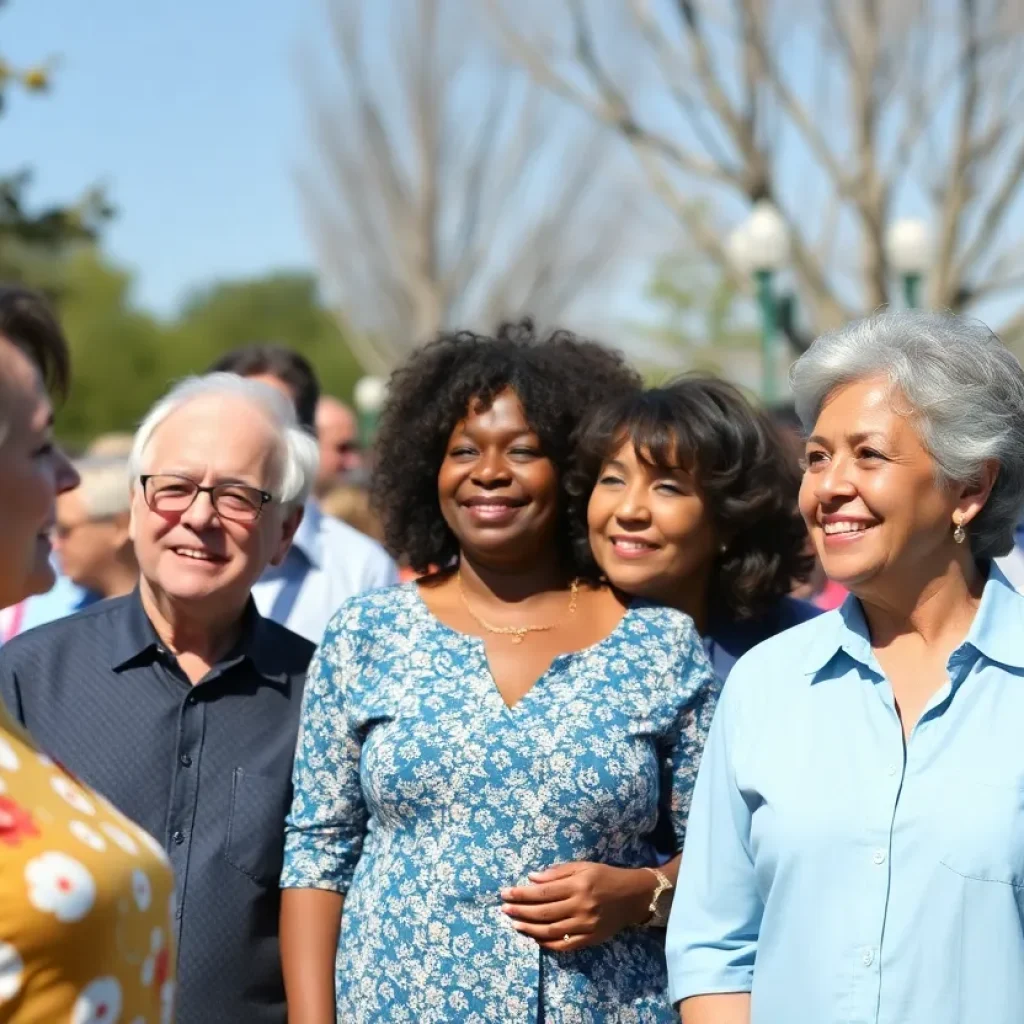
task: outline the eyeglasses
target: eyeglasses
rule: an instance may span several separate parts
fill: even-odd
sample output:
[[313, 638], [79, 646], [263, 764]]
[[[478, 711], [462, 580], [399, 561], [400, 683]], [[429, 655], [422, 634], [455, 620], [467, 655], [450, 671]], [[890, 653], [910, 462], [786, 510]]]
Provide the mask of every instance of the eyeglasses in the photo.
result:
[[242, 523], [253, 523], [259, 518], [264, 505], [273, 500], [273, 496], [266, 491], [240, 484], [228, 483], [211, 486], [201, 486], [189, 478], [171, 474], [156, 475], [141, 475], [140, 479], [146, 503], [150, 509], [159, 514], [182, 514], [190, 508], [200, 493], [207, 493], [218, 516], [226, 520]]

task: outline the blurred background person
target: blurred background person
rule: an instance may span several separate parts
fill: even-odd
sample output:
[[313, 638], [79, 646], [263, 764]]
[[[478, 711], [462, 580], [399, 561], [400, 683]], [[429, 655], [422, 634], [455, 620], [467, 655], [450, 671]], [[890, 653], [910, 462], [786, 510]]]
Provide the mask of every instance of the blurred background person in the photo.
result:
[[109, 432], [97, 436], [89, 442], [83, 453], [85, 457], [94, 456], [100, 458], [122, 458], [127, 460], [131, 452], [134, 440], [133, 434], [125, 432]]
[[320, 462], [315, 493], [321, 498], [332, 488], [358, 477], [364, 468], [364, 460], [360, 442], [358, 421], [353, 409], [345, 403], [330, 395], [321, 395], [316, 406], [315, 427], [320, 453]]
[[[168, 1024], [174, 1020], [174, 961], [171, 872], [163, 854], [136, 826], [45, 756], [0, 706], [0, 842], [3, 848], [0, 882], [2, 974], [0, 1019], [12, 1022], [135, 1020]], [[68, 351], [61, 329], [42, 299], [24, 289], [0, 286], [0, 607], [8, 607], [53, 584], [49, 537], [55, 514], [55, 499], [77, 485], [76, 473], [52, 438], [53, 414], [45, 383], [62, 392], [68, 379]], [[71, 699], [80, 704], [85, 699], [70, 680]]]
[[686, 1024], [768, 1024], [854, 1020], [916, 1024], [1017, 1024], [1024, 1019], [1024, 832], [1021, 724], [1024, 719], [1024, 602], [992, 560], [1009, 552], [1024, 505], [1024, 369], [980, 322], [947, 314], [902, 311], [855, 322], [818, 339], [793, 367], [793, 389], [808, 435], [800, 505], [822, 564], [851, 594], [839, 609], [770, 639], [739, 661], [724, 690], [699, 774], [667, 945], [671, 992]]
[[365, 487], [353, 484], [335, 484], [320, 498], [320, 508], [324, 514], [344, 522], [380, 543], [384, 542], [384, 531], [379, 518], [372, 508], [369, 490]]
[[84, 592], [77, 608], [84, 607], [96, 600], [120, 596], [131, 591], [138, 581], [138, 568], [130, 535], [131, 488], [127, 458], [94, 456], [75, 462], [80, 479], [79, 486], [58, 498], [56, 523], [54, 529], [54, 548], [62, 574]]
[[690, 376], [661, 387], [625, 393], [593, 411], [580, 432], [573, 485], [577, 542], [584, 558], [589, 551], [608, 582], [625, 593], [661, 602], [685, 612], [694, 620], [716, 672], [724, 681], [736, 660], [759, 642], [819, 614], [818, 608], [789, 596], [794, 584], [806, 580], [814, 561], [807, 553], [807, 530], [797, 507], [800, 471], [787, 442], [767, 415], [755, 409], [733, 385], [712, 376]]
[[[287, 556], [279, 566], [271, 567], [253, 589], [253, 596], [261, 613], [318, 644], [328, 622], [344, 600], [359, 593], [398, 582], [398, 568], [380, 544], [346, 523], [324, 515], [314, 497], [305, 502], [304, 515]], [[271, 345], [250, 345], [227, 353], [216, 362], [211, 370], [232, 373], [268, 384], [285, 394], [294, 405], [299, 423], [315, 436], [315, 416], [320, 394], [318, 378], [308, 360], [286, 347]]]

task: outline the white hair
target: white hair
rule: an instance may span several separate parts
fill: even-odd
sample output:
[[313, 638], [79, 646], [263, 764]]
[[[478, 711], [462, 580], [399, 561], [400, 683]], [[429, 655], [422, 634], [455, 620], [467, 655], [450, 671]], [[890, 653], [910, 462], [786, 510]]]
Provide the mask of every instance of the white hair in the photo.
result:
[[80, 483], [75, 492], [79, 497], [89, 519], [106, 519], [130, 512], [131, 496], [130, 478], [127, 459], [106, 457], [87, 457], [74, 463], [80, 477]]
[[1013, 531], [1024, 512], [1024, 369], [993, 332], [979, 321], [947, 313], [920, 311], [885, 312], [850, 324], [819, 337], [790, 371], [796, 410], [806, 430], [811, 429], [828, 397], [842, 385], [875, 377], [887, 378], [895, 410], [909, 414], [923, 443], [935, 461], [939, 481], [967, 484], [977, 481], [986, 462], [998, 462], [998, 478], [984, 507], [970, 525], [971, 548], [978, 559], [1006, 555], [1013, 547]]
[[261, 412], [274, 426], [279, 448], [279, 478], [276, 482], [275, 498], [285, 505], [302, 505], [309, 496], [318, 469], [319, 455], [316, 439], [299, 424], [293, 404], [278, 390], [264, 383], [230, 373], [216, 372], [183, 379], [155, 404], [143, 420], [136, 432], [129, 460], [129, 469], [132, 481], [136, 482], [141, 472], [145, 453], [156, 431], [167, 418], [186, 405], [203, 398], [228, 397], [242, 400]]

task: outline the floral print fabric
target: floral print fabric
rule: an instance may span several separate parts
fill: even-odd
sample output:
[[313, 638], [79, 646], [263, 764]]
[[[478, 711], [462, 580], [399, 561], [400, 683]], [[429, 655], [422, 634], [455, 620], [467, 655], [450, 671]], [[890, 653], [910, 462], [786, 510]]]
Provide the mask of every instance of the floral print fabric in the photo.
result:
[[652, 835], [668, 826], [681, 850], [692, 787], [719, 688], [690, 619], [671, 610], [637, 602], [606, 639], [581, 652], [560, 656], [514, 708], [507, 708], [490, 674], [482, 639], [446, 628], [425, 607], [414, 583], [353, 598], [333, 619], [309, 671], [294, 776], [295, 794], [288, 826], [282, 887], [324, 888], [346, 894], [337, 967], [338, 1020], [355, 1024], [449, 1024], [533, 1024], [656, 1024], [676, 1020], [668, 999], [661, 932], [630, 928], [599, 947], [551, 954], [514, 930], [500, 910], [500, 888], [528, 882], [527, 874], [556, 864], [583, 860], [625, 866], [657, 864]]
[[174, 1017], [172, 878], [169, 866], [158, 844], [101, 798], [87, 790], [35, 748], [21, 730], [0, 711], [0, 1023], [19, 1024], [170, 1024]]

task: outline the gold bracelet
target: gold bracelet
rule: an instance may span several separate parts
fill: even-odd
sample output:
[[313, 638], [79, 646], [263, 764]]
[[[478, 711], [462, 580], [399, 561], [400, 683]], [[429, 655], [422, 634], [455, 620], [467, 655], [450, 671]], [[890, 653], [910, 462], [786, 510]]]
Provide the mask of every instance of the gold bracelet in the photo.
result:
[[663, 893], [674, 888], [673, 884], [661, 870], [646, 865], [644, 869], [652, 873], [657, 880], [657, 885], [653, 893], [651, 902], [648, 908], [649, 916], [643, 923], [643, 927], [649, 927], [664, 926], [667, 921], [667, 915], [659, 914], [659, 902]]

